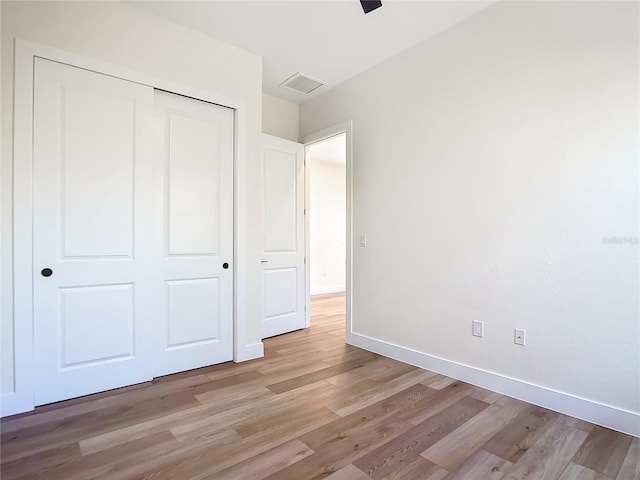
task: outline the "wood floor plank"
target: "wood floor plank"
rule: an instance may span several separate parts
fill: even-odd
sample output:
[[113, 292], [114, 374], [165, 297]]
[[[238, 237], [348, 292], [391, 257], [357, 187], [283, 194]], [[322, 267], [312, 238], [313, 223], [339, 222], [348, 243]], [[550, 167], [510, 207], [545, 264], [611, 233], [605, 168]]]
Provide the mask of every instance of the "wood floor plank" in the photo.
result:
[[470, 394], [472, 397], [487, 403], [493, 403], [497, 400], [503, 396], [499, 393], [484, 389], [485, 388], [476, 387], [476, 391]]
[[[100, 435], [108, 435], [111, 431], [129, 428], [134, 428], [141, 423], [148, 423], [152, 424], [168, 415], [180, 414], [185, 410], [199, 403], [187, 392], [178, 392], [155, 398], [141, 398], [131, 403], [121, 401], [116, 405], [111, 405], [99, 410], [93, 410], [80, 415], [67, 417], [58, 422], [53, 421], [35, 426], [21, 429], [13, 433], [10, 438], [3, 438], [2, 443], [3, 460], [8, 461], [61, 446], [74, 441]], [[135, 390], [136, 395], [141, 390]]]
[[422, 456], [448, 471], [452, 471], [459, 467], [462, 463], [500, 430], [526, 406], [521, 402], [515, 402], [510, 405], [503, 406], [496, 403], [492, 404], [434, 445], [422, 452]]
[[374, 479], [380, 479], [401, 468], [406, 463], [417, 457], [431, 446], [446, 437], [452, 432], [487, 408], [488, 404], [469, 397], [465, 397], [456, 403], [380, 447], [355, 461], [355, 465]]
[[417, 370], [417, 367], [405, 364], [388, 358], [380, 357], [373, 360], [362, 366], [350, 371], [325, 379], [330, 383], [337, 385], [343, 385], [348, 384], [355, 379], [366, 378], [383, 383], [402, 375], [411, 371]]
[[260, 384], [260, 380], [252, 380], [254, 381], [244, 382], [234, 385], [230, 385], [220, 389], [213, 389], [199, 393], [194, 393], [194, 398], [201, 404], [221, 403], [236, 398], [242, 398], [256, 394], [261, 397], [264, 396], [273, 396], [270, 391]]
[[377, 364], [371, 363], [363, 368], [366, 377], [379, 382], [386, 382], [405, 374], [419, 369], [417, 367], [391, 359], [382, 357]]
[[[144, 438], [122, 443], [110, 449], [104, 450], [88, 456], [84, 456], [41, 470], [36, 478], [74, 480], [117, 480], [134, 478], [147, 468], [147, 464], [179, 448], [175, 439], [169, 432], [165, 431]], [[19, 479], [34, 478], [33, 475]]]
[[318, 337], [311, 337], [303, 341], [297, 342], [293, 345], [290, 343], [282, 345], [276, 349], [276, 352], [283, 355], [294, 354], [299, 354], [306, 355], [311, 349], [320, 351], [331, 352], [336, 350], [335, 339], [326, 335], [322, 335]]
[[640, 480], [640, 438], [633, 438], [627, 454], [623, 463], [615, 480]]
[[11, 479], [17, 479], [27, 477], [34, 477], [44, 471], [72, 461], [80, 457], [80, 450], [77, 443], [71, 443], [31, 455], [27, 455], [13, 461], [3, 462], [1, 473], [1, 478], [6, 480]]
[[[356, 461], [370, 452], [402, 435], [407, 431], [415, 428], [420, 434], [415, 436], [430, 438], [436, 441], [474, 414], [477, 408], [484, 408], [488, 405], [475, 399], [463, 398], [459, 405], [450, 407], [448, 411], [444, 410], [424, 424], [416, 426], [398, 421], [397, 416], [388, 417], [382, 422], [369, 422], [351, 434], [324, 445], [313, 455], [269, 477], [272, 480], [279, 478], [290, 478], [310, 480], [324, 478], [351, 463], [366, 471]], [[306, 444], [304, 435], [301, 439]], [[373, 477], [367, 469], [366, 473]]]
[[[172, 425], [171, 430], [176, 437], [192, 435], [192, 432], [204, 432], [208, 430], [215, 430], [223, 426], [229, 426], [255, 417], [265, 412], [273, 412], [275, 408], [283, 408], [283, 404], [295, 405], [300, 402], [307, 402], [311, 398], [316, 398], [326, 392], [326, 384], [319, 382], [278, 397], [271, 395], [261, 398], [255, 395], [244, 399], [234, 404], [206, 404], [199, 408], [184, 412], [185, 416], [178, 419], [168, 419], [164, 422], [159, 422], [141, 425], [137, 431], [119, 431], [100, 438], [86, 440], [81, 442], [81, 448], [86, 449], [98, 449], [108, 442], [112, 444], [122, 437], [134, 435], [143, 436], [148, 432], [167, 428], [167, 425]], [[331, 418], [336, 418], [335, 414], [331, 414]]]
[[[330, 365], [317, 361], [306, 363], [302, 362], [296, 363], [296, 369], [291, 369], [291, 365], [287, 368], [281, 365], [270, 374], [266, 374], [261, 378], [257, 378], [249, 382], [236, 384], [235, 387], [239, 389], [245, 388], [251, 386], [262, 386], [266, 388], [267, 384], [283, 381], [305, 373], [310, 373], [329, 366]], [[221, 391], [212, 390], [195, 396], [202, 403], [218, 401], [221, 395], [225, 395], [225, 390], [229, 390], [234, 387], [229, 386]]]
[[443, 375], [436, 374], [424, 381], [423, 384], [432, 388], [439, 390], [454, 383], [456, 380], [450, 377], [447, 377]]
[[[130, 404], [151, 397], [159, 397], [180, 391], [193, 386], [203, 385], [210, 381], [206, 375], [199, 374], [176, 380], [170, 383], [165, 383], [157, 379], [133, 390], [123, 389], [112, 390], [110, 395], [96, 398], [92, 396], [84, 397], [84, 402], [69, 405], [65, 402], [58, 403], [56, 408], [52, 408], [45, 410], [37, 410], [16, 420], [16, 427], [23, 429], [47, 424], [49, 429], [56, 429], [64, 420], [87, 413], [93, 412], [122, 404], [124, 399]], [[2, 432], [6, 432], [3, 424]]]
[[338, 419], [322, 427], [301, 436], [301, 440], [315, 450], [319, 450], [333, 443], [343, 439], [370, 423], [378, 423], [392, 416], [397, 417], [399, 412], [417, 402], [431, 399], [440, 395], [437, 391], [423, 385], [417, 384], [352, 414]]
[[605, 475], [615, 478], [624, 461], [631, 444], [631, 437], [604, 427], [596, 426], [589, 434], [584, 443], [574, 456], [573, 462], [596, 471]]
[[365, 392], [337, 399], [328, 407], [339, 415], [344, 416], [348, 415], [358, 410], [378, 402], [392, 395], [421, 382], [425, 378], [429, 377], [432, 373], [419, 370], [415, 370], [404, 374], [389, 381], [384, 383], [376, 383], [375, 387], [370, 389]]
[[177, 479], [188, 478], [192, 480], [199, 480], [210, 478], [213, 474], [261, 454], [287, 441], [295, 439], [296, 434], [292, 434], [287, 437], [278, 438], [272, 436], [266, 437], [251, 437], [234, 444], [213, 447], [196, 443], [187, 447], [170, 452], [153, 463], [146, 466], [146, 471], [134, 478], [147, 479]]
[[109, 429], [114, 428], [120, 428], [134, 424], [141, 421], [153, 420], [175, 412], [178, 412], [186, 408], [198, 406], [199, 402], [194, 397], [194, 393], [202, 391], [207, 391], [209, 387], [205, 384], [169, 394], [144, 399], [133, 403], [123, 402], [120, 404], [97, 410], [93, 413], [100, 419], [100, 423], [107, 425]]
[[4, 434], [12, 433], [19, 429], [19, 425], [20, 417], [27, 418], [29, 417], [23, 417], [24, 413], [19, 415], [17, 415], [10, 417], [6, 417], [0, 420], [0, 438]]
[[567, 467], [559, 478], [559, 480], [612, 480], [611, 477], [603, 475], [595, 471], [582, 466], [571, 462]]
[[407, 463], [399, 469], [392, 472], [381, 480], [442, 480], [449, 472], [419, 456]]
[[127, 427], [81, 439], [79, 443], [82, 453], [85, 455], [107, 449], [129, 440], [142, 438], [151, 434], [167, 430], [177, 424], [191, 424], [203, 420], [211, 421], [220, 417], [224, 414], [228, 416], [243, 415], [251, 415], [252, 409], [256, 409], [255, 402], [265, 401], [273, 394], [264, 388], [264, 392], [257, 392], [247, 395], [241, 399], [235, 398], [227, 402], [215, 403], [208, 403], [173, 413], [160, 418], [141, 422]]
[[205, 442], [210, 443], [220, 444], [235, 443], [239, 442], [242, 438], [234, 429], [229, 426], [225, 426], [217, 428], [216, 428], [209, 425], [187, 430], [182, 430], [178, 427], [174, 427], [169, 429], [171, 433], [180, 444], [193, 444], [197, 442], [201, 443]]
[[[149, 464], [154, 464], [157, 460], [179, 449], [174, 437], [168, 432], [164, 431], [146, 437], [122, 443], [109, 449], [98, 452], [92, 455], [81, 458], [78, 463], [84, 467], [83, 469], [72, 468], [67, 470], [68, 475], [55, 476], [53, 475], [46, 478], [63, 478], [67, 480], [126, 480], [139, 477], [147, 469]], [[212, 443], [204, 443], [208, 448], [212, 448]]]
[[296, 439], [284, 443], [225, 469], [202, 478], [209, 480], [228, 479], [258, 480], [262, 479], [291, 465], [313, 454], [315, 452], [298, 440]]
[[351, 464], [349, 464], [332, 474], [326, 477], [326, 480], [371, 480], [369, 476], [364, 473], [356, 467]]
[[[209, 391], [222, 391], [227, 387], [237, 386], [242, 384], [257, 385], [262, 385], [265, 378], [265, 375], [256, 370], [247, 370], [245, 371], [239, 371], [232, 374], [219, 377], [212, 375], [208, 377], [210, 379], [206, 386], [207, 386]], [[200, 391], [194, 393], [194, 395], [201, 393]]]
[[345, 344], [344, 295], [327, 295], [311, 299], [311, 328], [264, 340], [266, 357], [240, 363], [229, 362], [154, 379], [149, 382], [36, 408], [33, 412], [0, 419], [0, 477], [5, 480], [193, 480], [261, 478], [303, 480], [326, 478], [333, 480], [449, 480], [470, 479], [533, 480], [640, 480], [640, 441], [564, 415], [555, 414], [517, 400]]
[[288, 391], [326, 379], [344, 372], [349, 371], [362, 366], [366, 364], [368, 360], [370, 360], [374, 357], [372, 356], [365, 356], [356, 360], [347, 361], [338, 365], [321, 369], [314, 372], [302, 375], [280, 382], [268, 385], [267, 386], [272, 392], [279, 394]]
[[519, 460], [515, 465], [507, 470], [503, 480], [557, 480], [587, 437], [587, 433], [568, 426], [558, 418], [549, 428]]
[[326, 378], [325, 380], [326, 382], [336, 386], [341, 386], [348, 385], [352, 383], [369, 377], [366, 376], [363, 371], [364, 366], [363, 366]]
[[231, 428], [238, 433], [241, 437], [245, 438], [260, 432], [266, 431], [285, 422], [289, 422], [304, 421], [317, 415], [329, 419], [335, 419], [337, 415], [324, 407], [310, 407], [307, 405], [300, 404], [292, 406], [284, 406], [280, 409], [270, 410], [262, 415], [254, 416], [244, 421], [232, 424]]
[[276, 425], [270, 429], [262, 431], [243, 439], [238, 443], [231, 445], [217, 445], [215, 449], [197, 442], [184, 448], [171, 452], [160, 459], [154, 465], [149, 466], [147, 474], [139, 477], [156, 480], [160, 478], [197, 480], [234, 465], [304, 434], [330, 422], [337, 418], [336, 414], [326, 411], [318, 410], [303, 419], [296, 419]]
[[3, 433], [1, 440], [1, 452], [2, 464], [12, 462], [39, 454], [44, 454], [48, 450], [60, 447], [74, 443], [81, 436], [90, 431], [86, 424], [91, 422], [97, 424], [98, 420], [93, 411], [81, 416], [65, 419], [54, 431], [42, 426], [19, 429], [10, 433]]
[[[336, 352], [329, 354], [319, 351], [311, 351], [292, 357], [288, 355], [282, 357], [276, 362], [265, 364], [259, 368], [260, 373], [276, 379], [270, 383], [276, 383], [305, 374], [309, 373], [340, 364], [345, 361], [356, 360], [360, 360], [362, 355], [360, 352], [337, 350]], [[292, 361], [296, 368], [292, 370]], [[276, 376], [281, 373], [281, 377]]]
[[466, 460], [461, 466], [444, 478], [447, 480], [475, 480], [479, 479], [486, 480], [501, 480], [507, 469], [511, 467], [512, 463], [498, 456], [483, 450], [478, 450]]
[[468, 396], [469, 393], [475, 391], [473, 386], [461, 382], [456, 382], [441, 390], [433, 390], [441, 393], [432, 398], [425, 398], [418, 402], [409, 409], [399, 412], [399, 418], [403, 420], [406, 419], [415, 425], [419, 424], [427, 419], [459, 401], [461, 399]]
[[481, 448], [486, 451], [492, 453], [514, 464], [535, 442], [560, 415], [540, 407], [529, 405], [522, 410], [517, 416], [508, 423]]
[[573, 428], [589, 433], [592, 431], [595, 426], [594, 424], [575, 418], [564, 415], [562, 415], [563, 421], [564, 419], [565, 424]]

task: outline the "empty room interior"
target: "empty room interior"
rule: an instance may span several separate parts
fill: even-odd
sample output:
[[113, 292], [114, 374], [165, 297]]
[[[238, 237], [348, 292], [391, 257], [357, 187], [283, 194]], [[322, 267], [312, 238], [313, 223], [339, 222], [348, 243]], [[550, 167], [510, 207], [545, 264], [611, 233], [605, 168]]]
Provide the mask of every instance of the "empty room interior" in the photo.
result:
[[640, 480], [640, 1], [390, 0], [158, 1], [0, 1], [1, 66], [0, 261], [0, 477], [4, 480], [172, 479], [483, 480]]

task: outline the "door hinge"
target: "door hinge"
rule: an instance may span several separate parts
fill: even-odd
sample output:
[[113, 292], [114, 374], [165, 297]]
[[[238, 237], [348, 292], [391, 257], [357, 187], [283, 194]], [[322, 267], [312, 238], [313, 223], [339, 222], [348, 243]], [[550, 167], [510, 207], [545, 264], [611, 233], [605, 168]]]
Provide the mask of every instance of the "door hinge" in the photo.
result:
[[306, 258], [304, 258], [304, 264], [306, 264]]

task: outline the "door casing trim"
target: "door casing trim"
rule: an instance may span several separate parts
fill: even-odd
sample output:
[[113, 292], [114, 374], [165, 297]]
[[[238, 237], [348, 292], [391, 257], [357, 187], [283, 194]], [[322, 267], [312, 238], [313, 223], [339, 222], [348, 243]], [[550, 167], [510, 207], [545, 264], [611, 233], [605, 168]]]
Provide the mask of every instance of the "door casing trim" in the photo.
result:
[[[310, 212], [310, 199], [309, 194], [310, 188], [309, 148], [314, 144], [344, 133], [346, 137], [345, 165], [346, 169], [346, 265], [345, 290], [346, 303], [345, 312], [345, 331], [348, 337], [352, 332], [353, 305], [352, 301], [353, 289], [353, 196], [353, 160], [352, 137], [353, 123], [350, 119], [305, 136], [302, 140], [305, 147], [305, 208]], [[306, 287], [305, 297], [306, 301], [306, 326], [310, 327], [310, 274], [309, 261], [305, 265]], [[305, 255], [308, 260], [310, 256], [310, 215], [305, 215]]]

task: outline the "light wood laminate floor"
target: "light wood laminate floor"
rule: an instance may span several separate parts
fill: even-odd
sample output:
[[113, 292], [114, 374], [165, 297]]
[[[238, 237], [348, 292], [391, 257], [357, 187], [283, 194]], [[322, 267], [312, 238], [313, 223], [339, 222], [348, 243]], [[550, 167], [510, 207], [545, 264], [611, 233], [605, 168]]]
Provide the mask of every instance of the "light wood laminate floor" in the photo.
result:
[[4, 419], [1, 423], [1, 476], [2, 480], [43, 478], [48, 480], [129, 479], [306, 479], [355, 480], [380, 479], [463, 480], [534, 480], [640, 480], [640, 440], [361, 350], [344, 344], [344, 298], [338, 295], [312, 298], [312, 328], [265, 340], [265, 358], [240, 364], [229, 363], [160, 378], [148, 383], [37, 408], [34, 412]]

